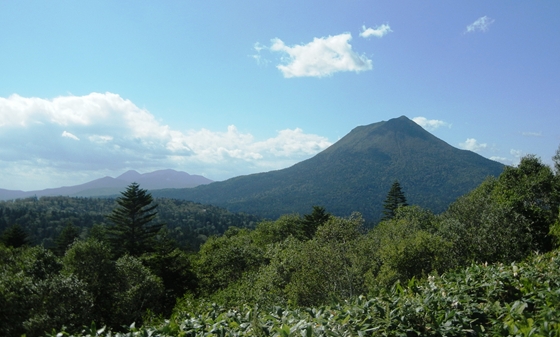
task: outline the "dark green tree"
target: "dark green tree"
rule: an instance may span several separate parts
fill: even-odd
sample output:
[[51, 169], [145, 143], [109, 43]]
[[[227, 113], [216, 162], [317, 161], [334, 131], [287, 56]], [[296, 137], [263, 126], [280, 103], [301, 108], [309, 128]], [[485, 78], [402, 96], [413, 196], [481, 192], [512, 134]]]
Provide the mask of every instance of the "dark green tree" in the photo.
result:
[[539, 158], [529, 154], [523, 158], [517, 167], [506, 167], [498, 179], [497, 184], [493, 191], [493, 196], [498, 202], [523, 216], [529, 223], [528, 231], [532, 238], [532, 249], [542, 252], [549, 251], [552, 247], [552, 238], [549, 234], [550, 228], [557, 219], [560, 205], [560, 196], [557, 189], [557, 178], [550, 167], [544, 164]]
[[331, 214], [326, 211], [324, 207], [318, 206], [313, 206], [313, 210], [312, 213], [304, 215], [302, 222], [302, 226], [304, 231], [306, 235], [309, 239], [313, 238], [317, 230], [317, 228], [325, 223], [331, 218]]
[[157, 204], [153, 204], [153, 199], [150, 193], [143, 189], [141, 189], [137, 183], [131, 183], [117, 200], [118, 206], [106, 217], [115, 225], [109, 228], [109, 239], [117, 256], [121, 256], [127, 253], [133, 256], [139, 256], [146, 252], [153, 251], [154, 244], [154, 240], [159, 230], [162, 228], [163, 224], [153, 223], [157, 213]]
[[28, 235], [24, 229], [18, 224], [15, 224], [5, 230], [0, 237], [0, 242], [4, 243], [5, 246], [9, 247], [18, 248], [24, 246], [28, 244]]
[[404, 206], [408, 206], [407, 202], [399, 182], [395, 180], [391, 187], [385, 200], [383, 205], [384, 209], [383, 212], [384, 216], [383, 216], [382, 220], [387, 220], [392, 219], [395, 215], [395, 210], [399, 207]]
[[72, 224], [69, 221], [55, 241], [56, 245], [54, 251], [59, 256], [65, 255], [64, 254], [68, 248], [74, 241], [80, 237], [80, 229]]
[[560, 176], [560, 146], [559, 146], [555, 154], [552, 158], [554, 163], [554, 166], [556, 173], [557, 176]]

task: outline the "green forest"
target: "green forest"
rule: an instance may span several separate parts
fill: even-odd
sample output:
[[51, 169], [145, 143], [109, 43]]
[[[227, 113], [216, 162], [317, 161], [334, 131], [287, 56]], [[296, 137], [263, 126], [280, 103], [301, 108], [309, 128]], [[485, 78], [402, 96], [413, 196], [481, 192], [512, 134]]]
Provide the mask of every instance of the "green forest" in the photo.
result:
[[[0, 336], [280, 336], [560, 336], [560, 147], [551, 168], [534, 156], [525, 156], [516, 167], [506, 167], [498, 177], [490, 177], [439, 215], [406, 202], [406, 193], [396, 181], [387, 193], [382, 221], [370, 228], [359, 213], [339, 218], [320, 206], [314, 206], [307, 215], [287, 214], [275, 220], [262, 220], [196, 204], [164, 199], [153, 199], [149, 192], [132, 183], [118, 199], [41, 198], [2, 203], [0, 218], [2, 231], [0, 238]], [[197, 212], [182, 212], [189, 207]]]
[[[93, 232], [99, 231], [111, 225], [106, 216], [116, 207], [116, 200], [111, 198], [88, 198], [55, 196], [49, 197], [18, 199], [10, 201], [0, 201], [0, 233], [14, 225], [19, 225], [27, 234], [27, 239], [30, 245], [41, 245], [48, 249], [53, 248], [57, 245], [56, 240], [67, 227], [72, 227], [72, 232], [77, 232], [78, 236], [83, 239], [90, 237]], [[210, 236], [223, 234], [230, 227], [253, 228], [260, 221], [258, 217], [246, 214], [229, 212], [222, 208], [187, 201], [164, 198], [156, 199], [158, 206], [157, 215], [153, 222], [165, 224], [169, 235], [177, 242], [178, 246], [190, 250], [197, 250]]]

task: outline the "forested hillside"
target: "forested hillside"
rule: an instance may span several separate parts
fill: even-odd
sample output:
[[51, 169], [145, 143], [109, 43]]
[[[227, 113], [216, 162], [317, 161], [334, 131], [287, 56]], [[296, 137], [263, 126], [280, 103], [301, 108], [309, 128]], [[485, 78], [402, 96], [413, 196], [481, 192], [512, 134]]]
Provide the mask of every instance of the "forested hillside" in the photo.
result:
[[[255, 336], [376, 336], [465, 336], [528, 335], [557, 336], [560, 332], [559, 246], [560, 242], [560, 151], [553, 170], [533, 156], [524, 157], [518, 167], [507, 167], [499, 177], [487, 179], [474, 190], [458, 199], [444, 212], [437, 214], [416, 205], [408, 206], [399, 193], [388, 193], [386, 205], [397, 204], [381, 223], [368, 231], [359, 212], [347, 217], [335, 217], [327, 209], [316, 206], [303, 216], [292, 214], [258, 223], [254, 229], [231, 227], [221, 236], [210, 237], [196, 253], [188, 254], [177, 248], [165, 233], [155, 232], [160, 226], [151, 221], [155, 209], [150, 195], [136, 186], [130, 186], [110, 213], [115, 224], [107, 232], [76, 240], [60, 254], [40, 246], [11, 245], [4, 231], [0, 251], [2, 272], [0, 282], [0, 332], [4, 335], [53, 336], [61, 331], [78, 336], [111, 336], [120, 331], [122, 336], [206, 336], [210, 335]], [[390, 202], [393, 194], [399, 195], [398, 202]]]

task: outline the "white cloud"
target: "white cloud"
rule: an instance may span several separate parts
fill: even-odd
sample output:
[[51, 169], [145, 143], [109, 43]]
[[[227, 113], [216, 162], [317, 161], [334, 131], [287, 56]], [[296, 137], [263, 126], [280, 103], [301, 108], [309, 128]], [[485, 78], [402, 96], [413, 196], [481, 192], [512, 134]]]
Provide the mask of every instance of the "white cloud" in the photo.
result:
[[364, 38], [367, 38], [373, 36], [380, 38], [384, 36], [390, 32], [392, 32], [389, 25], [388, 24], [384, 24], [375, 28], [366, 28], [364, 24], [364, 26], [362, 26], [362, 31], [359, 35]]
[[466, 29], [465, 33], [469, 33], [478, 31], [483, 32], [489, 31], [488, 30], [490, 25], [494, 23], [496, 21], [486, 16], [483, 16], [478, 19], [474, 22], [466, 27]]
[[287, 46], [283, 41], [277, 38], [272, 40], [271, 51], [284, 53], [283, 62], [276, 67], [283, 73], [285, 78], [298, 77], [322, 77], [329, 76], [337, 72], [348, 71], [358, 72], [372, 70], [372, 61], [364, 55], [360, 55], [353, 51], [349, 41], [353, 38], [349, 32], [337, 35], [319, 38], [315, 38], [312, 42], [302, 45]]
[[416, 117], [412, 118], [413, 121], [427, 130], [432, 131], [440, 127], [446, 127], [450, 128], [451, 124], [448, 123], [440, 120], [428, 120], [427, 118], [419, 116], [420, 117]]
[[498, 156], [491, 156], [489, 159], [499, 162], [500, 162], [507, 165], [511, 164], [511, 160], [507, 158]]
[[[140, 108], [130, 101], [111, 93], [93, 93], [85, 96], [63, 96], [52, 99], [30, 98], [13, 95], [7, 98], [0, 97], [0, 165], [0, 188], [24, 188], [13, 186], [14, 182], [36, 184], [25, 188], [35, 189], [81, 183], [107, 175], [117, 176], [129, 168], [144, 171], [166, 168], [183, 170], [193, 174], [200, 174], [218, 180], [238, 175], [283, 168], [307, 158], [332, 144], [324, 137], [305, 133], [299, 128], [281, 130], [267, 140], [257, 140], [249, 133], [241, 132], [232, 124], [225, 131], [197, 130], [179, 131], [160, 123], [149, 111]], [[83, 139], [87, 141], [68, 142], [68, 139]], [[7, 178], [19, 174], [21, 180]], [[54, 178], [47, 180], [46, 175]]]
[[486, 143], [478, 143], [477, 139], [472, 138], [468, 138], [465, 142], [459, 144], [460, 147], [466, 150], [469, 150], [474, 152], [478, 152], [488, 147]]
[[63, 137], [70, 138], [75, 140], [79, 140], [79, 138], [74, 135], [73, 134], [66, 131], [63, 131], [62, 136]]
[[87, 138], [92, 142], [97, 143], [106, 143], [113, 140], [113, 138], [112, 136], [104, 135], [92, 135]]

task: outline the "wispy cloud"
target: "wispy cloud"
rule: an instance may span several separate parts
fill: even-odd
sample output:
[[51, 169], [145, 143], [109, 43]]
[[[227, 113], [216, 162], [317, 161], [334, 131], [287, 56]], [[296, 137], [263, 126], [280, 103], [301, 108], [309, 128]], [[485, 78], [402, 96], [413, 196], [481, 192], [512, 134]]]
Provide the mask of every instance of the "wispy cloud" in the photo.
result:
[[529, 137], [542, 137], [542, 133], [540, 132], [522, 132], [522, 136]]
[[480, 32], [485, 32], [489, 30], [490, 25], [494, 23], [496, 21], [486, 16], [483, 16], [478, 19], [471, 24], [466, 27], [465, 33], [470, 33], [479, 31]]
[[364, 38], [367, 38], [372, 36], [380, 38], [392, 31], [389, 25], [388, 24], [384, 24], [375, 28], [366, 28], [366, 25], [362, 26], [362, 31], [359, 35]]
[[308, 134], [298, 128], [281, 130], [267, 139], [257, 140], [249, 133], [240, 132], [233, 124], [226, 131], [198, 130], [179, 131], [161, 123], [149, 111], [140, 108], [130, 101], [112, 93], [92, 93], [84, 96], [63, 96], [52, 99], [30, 98], [13, 95], [7, 98], [0, 97], [0, 151], [0, 188], [9, 188], [13, 182], [8, 180], [10, 176], [25, 174], [25, 181], [48, 184], [47, 175], [54, 176], [56, 171], [62, 181], [54, 185], [69, 184], [71, 179], [78, 179], [82, 182], [107, 175], [122, 173], [126, 169], [145, 170], [167, 168], [181, 169], [191, 173], [202, 174], [214, 179], [222, 179], [237, 175], [287, 167], [320, 151], [331, 145], [327, 138], [318, 135]]
[[372, 69], [372, 61], [365, 56], [354, 52], [350, 43], [352, 37], [350, 33], [345, 33], [337, 35], [319, 38], [315, 38], [307, 44], [288, 46], [281, 40], [277, 38], [272, 40], [272, 44], [269, 49], [273, 52], [278, 52], [283, 54], [281, 62], [277, 67], [286, 78], [299, 77], [321, 77], [330, 76], [337, 72], [360, 72]]
[[70, 138], [75, 140], [79, 140], [79, 138], [74, 135], [73, 134], [66, 131], [63, 131], [63, 132], [61, 136], [63, 137]]
[[256, 52], [256, 54], [250, 55], [252, 58], [256, 60], [257, 64], [262, 65], [267, 65], [269, 62], [270, 61], [263, 57], [262, 58], [261, 51], [264, 50], [268, 49], [268, 47], [261, 44], [257, 42], [253, 46], [253, 48]]
[[475, 152], [478, 152], [488, 147], [487, 143], [479, 143], [476, 139], [472, 138], [468, 138], [465, 142], [459, 143], [459, 145], [461, 148]]
[[509, 159], [505, 157], [497, 156], [493, 156], [489, 157], [489, 159], [508, 165], [510, 165], [512, 161]]
[[521, 150], [511, 149], [510, 152], [510, 154], [514, 156], [517, 160], [519, 160], [526, 154]]
[[434, 119], [430, 120], [424, 117], [421, 116], [412, 118], [413, 121], [424, 128], [425, 129], [429, 131], [432, 131], [440, 127], [446, 127], [450, 128], [451, 124], [448, 123], [443, 121]]

